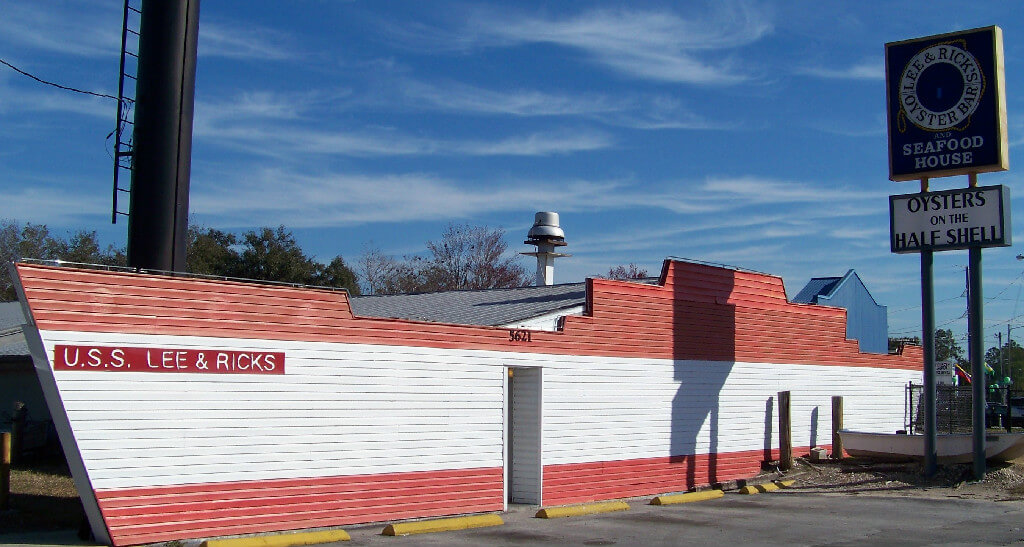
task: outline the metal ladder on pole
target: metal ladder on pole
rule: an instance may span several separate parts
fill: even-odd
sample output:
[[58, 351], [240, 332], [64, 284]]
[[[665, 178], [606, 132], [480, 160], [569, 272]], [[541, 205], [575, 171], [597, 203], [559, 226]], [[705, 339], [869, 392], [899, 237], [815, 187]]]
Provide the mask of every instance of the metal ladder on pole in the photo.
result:
[[[129, 216], [119, 209], [119, 194], [124, 193], [130, 194], [130, 184], [133, 161], [134, 107], [138, 65], [138, 51], [141, 16], [141, 0], [124, 0], [118, 92], [117, 121], [115, 132], [112, 213], [111, 218], [112, 224], [116, 224], [118, 216]], [[127, 174], [129, 188], [122, 187], [120, 180], [122, 173]]]

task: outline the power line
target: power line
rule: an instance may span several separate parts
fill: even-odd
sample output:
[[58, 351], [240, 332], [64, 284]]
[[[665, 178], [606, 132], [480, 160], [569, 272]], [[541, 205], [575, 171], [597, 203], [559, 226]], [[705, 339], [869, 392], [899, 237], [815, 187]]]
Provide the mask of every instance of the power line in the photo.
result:
[[45, 80], [42, 79], [19, 68], [0, 58], [0, 63], [23, 75], [43, 84], [58, 88], [63, 90], [110, 99], [118, 100], [118, 97], [107, 94], [99, 93], [66, 86]]
[[[1024, 277], [1024, 270], [1020, 274], [1009, 283], [998, 293], [994, 296], [990, 298], [986, 298], [986, 301], [992, 301], [997, 299], [1008, 290]], [[1018, 300], [1019, 298], [1019, 292], [1018, 294]]]
[[[890, 311], [893, 313], [897, 313], [921, 308], [920, 304], [909, 306], [908, 307], [892, 310]], [[963, 294], [960, 295], [939, 300], [934, 303], [942, 303], [963, 298]]]

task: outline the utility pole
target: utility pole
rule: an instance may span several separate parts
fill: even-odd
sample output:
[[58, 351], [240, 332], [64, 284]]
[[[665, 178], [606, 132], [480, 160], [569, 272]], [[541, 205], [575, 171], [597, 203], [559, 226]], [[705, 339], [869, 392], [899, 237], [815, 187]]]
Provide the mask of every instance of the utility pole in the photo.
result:
[[1002, 343], [1002, 332], [997, 332], [997, 348], [999, 349], [1000, 355], [999, 363], [1000, 365], [1000, 376], [999, 381], [1005, 376], [1005, 354]]

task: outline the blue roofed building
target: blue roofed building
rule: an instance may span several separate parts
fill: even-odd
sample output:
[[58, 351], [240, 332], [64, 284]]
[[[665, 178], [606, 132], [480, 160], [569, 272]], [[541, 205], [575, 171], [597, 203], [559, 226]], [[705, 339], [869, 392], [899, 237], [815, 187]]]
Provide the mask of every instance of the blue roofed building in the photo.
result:
[[854, 270], [850, 269], [844, 276], [812, 278], [800, 292], [791, 301], [795, 303], [804, 303], [840, 307], [847, 310], [847, 338], [858, 340], [861, 352], [888, 353], [888, 340], [887, 307], [877, 303]]

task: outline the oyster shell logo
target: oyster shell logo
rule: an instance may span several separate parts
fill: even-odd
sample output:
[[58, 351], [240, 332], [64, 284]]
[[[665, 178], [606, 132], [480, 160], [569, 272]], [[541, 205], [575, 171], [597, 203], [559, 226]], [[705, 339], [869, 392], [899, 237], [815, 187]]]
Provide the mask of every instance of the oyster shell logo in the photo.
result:
[[898, 119], [898, 128], [901, 133], [907, 130], [906, 120], [923, 130], [937, 132], [955, 129], [962, 130], [969, 126], [971, 116], [976, 110], [985, 87], [985, 78], [975, 57], [957, 43], [934, 44], [919, 51], [905, 66], [899, 82], [899, 98], [901, 107]]

